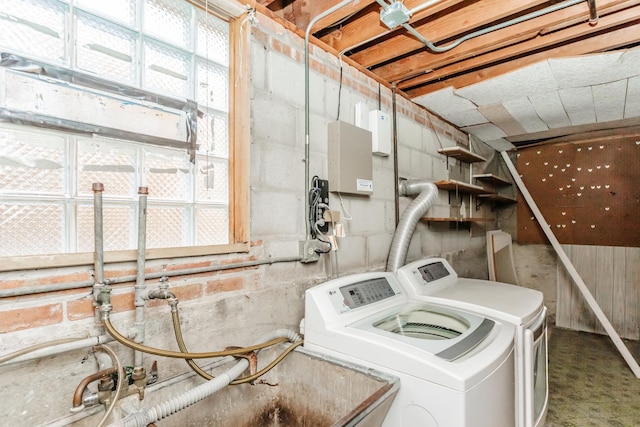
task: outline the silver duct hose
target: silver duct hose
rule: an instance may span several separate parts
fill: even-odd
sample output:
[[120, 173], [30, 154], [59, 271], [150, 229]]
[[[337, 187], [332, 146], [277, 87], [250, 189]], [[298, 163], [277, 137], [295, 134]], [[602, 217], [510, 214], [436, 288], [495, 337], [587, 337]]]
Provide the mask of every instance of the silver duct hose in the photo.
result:
[[[153, 407], [129, 414], [125, 418], [109, 425], [111, 427], [143, 427], [156, 422], [188, 407], [214, 394], [227, 386], [244, 372], [248, 368], [249, 363], [246, 359], [242, 359], [225, 372], [206, 382], [190, 390], [188, 390], [164, 402], [159, 403]], [[256, 342], [263, 342], [282, 337], [286, 338], [292, 342], [298, 341], [302, 339], [296, 332], [286, 329], [279, 329], [268, 333]]]
[[404, 265], [413, 233], [417, 224], [420, 219], [435, 202], [438, 195], [438, 188], [433, 183], [422, 180], [410, 180], [400, 183], [400, 195], [407, 196], [418, 195], [405, 210], [402, 214], [393, 238], [387, 262], [387, 271], [394, 272]]

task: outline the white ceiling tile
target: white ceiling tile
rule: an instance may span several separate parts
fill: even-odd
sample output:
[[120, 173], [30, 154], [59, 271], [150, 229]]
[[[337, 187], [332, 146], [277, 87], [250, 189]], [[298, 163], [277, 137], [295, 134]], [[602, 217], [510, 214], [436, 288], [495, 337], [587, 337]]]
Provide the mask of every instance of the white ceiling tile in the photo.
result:
[[628, 79], [627, 93], [625, 107], [624, 117], [627, 118], [636, 117], [640, 116], [640, 76]]
[[515, 146], [510, 142], [504, 139], [499, 139], [495, 140], [489, 141], [484, 142], [491, 147], [498, 151], [507, 151], [515, 148]]
[[538, 95], [529, 96], [529, 99], [534, 107], [538, 115], [550, 129], [565, 127], [570, 125], [569, 119], [557, 91], [548, 93], [542, 93]]
[[456, 95], [454, 92], [453, 87], [449, 87], [421, 96], [411, 99], [416, 103], [423, 106], [428, 109], [442, 115], [445, 113], [469, 110], [475, 109], [476, 105], [464, 98]]
[[491, 123], [483, 124], [472, 126], [462, 128], [462, 130], [475, 136], [484, 141], [496, 140], [507, 136], [499, 127]]
[[465, 111], [458, 111], [454, 113], [443, 114], [442, 117], [448, 120], [455, 125], [459, 127], [478, 125], [484, 123], [489, 123], [489, 121], [480, 111], [476, 110], [469, 110]]
[[572, 125], [580, 125], [592, 123], [596, 122], [596, 116], [592, 90], [591, 87], [580, 87], [576, 88], [560, 89], [559, 94]]
[[456, 90], [456, 94], [463, 96], [479, 106], [501, 103], [511, 100], [532, 95], [556, 90], [558, 86], [547, 60], [470, 86]]
[[490, 122], [501, 128], [507, 135], [520, 135], [526, 133], [525, 129], [520, 124], [504, 107], [502, 104], [495, 104], [487, 106], [479, 107], [479, 111], [486, 117], [488, 118]]
[[527, 133], [545, 131], [549, 129], [545, 123], [541, 120], [532, 104], [531, 103], [528, 98], [519, 98], [503, 103], [504, 108], [517, 120]]
[[625, 79], [592, 87], [597, 122], [605, 122], [623, 119], [627, 85], [627, 80]]
[[640, 49], [631, 49], [624, 52], [620, 51], [574, 57], [570, 58], [552, 59], [549, 60], [550, 66], [561, 88], [566, 88], [597, 85], [620, 80], [639, 75], [640, 73]]

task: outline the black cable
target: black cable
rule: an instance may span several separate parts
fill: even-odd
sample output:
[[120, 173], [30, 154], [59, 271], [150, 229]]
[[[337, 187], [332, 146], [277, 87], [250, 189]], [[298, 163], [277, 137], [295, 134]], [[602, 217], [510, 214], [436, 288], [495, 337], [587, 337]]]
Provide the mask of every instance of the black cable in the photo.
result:
[[343, 68], [341, 64], [340, 67], [340, 73], [339, 84], [338, 101], [338, 105], [337, 122], [340, 118], [340, 113], [341, 99], [341, 95], [343, 76]]

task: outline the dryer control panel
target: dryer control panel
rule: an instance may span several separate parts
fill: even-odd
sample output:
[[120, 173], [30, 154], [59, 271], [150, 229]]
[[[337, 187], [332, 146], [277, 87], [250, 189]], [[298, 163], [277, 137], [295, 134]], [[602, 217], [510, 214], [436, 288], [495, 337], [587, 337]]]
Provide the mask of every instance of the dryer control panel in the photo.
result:
[[418, 267], [417, 270], [426, 282], [431, 282], [445, 277], [451, 275], [442, 261], [437, 261]]
[[408, 289], [419, 295], [431, 295], [455, 283], [457, 279], [457, 274], [446, 260], [441, 258], [426, 258], [428, 259], [419, 260], [406, 265], [398, 269], [396, 273], [400, 282]]

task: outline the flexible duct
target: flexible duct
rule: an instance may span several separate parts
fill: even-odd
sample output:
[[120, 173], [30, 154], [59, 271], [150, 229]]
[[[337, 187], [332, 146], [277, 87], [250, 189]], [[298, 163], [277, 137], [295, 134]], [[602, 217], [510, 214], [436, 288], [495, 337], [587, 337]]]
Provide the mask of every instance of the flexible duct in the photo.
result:
[[[119, 422], [111, 424], [111, 427], [143, 427], [169, 416], [194, 404], [212, 395], [221, 390], [238, 377], [246, 370], [249, 364], [246, 359], [242, 359], [226, 372], [205, 383], [198, 386], [164, 402], [158, 404], [151, 408], [133, 413], [129, 415]], [[298, 341], [301, 339], [298, 334], [290, 330], [281, 329], [276, 330], [259, 340], [259, 342], [270, 341], [280, 338], [285, 338], [292, 342]]]
[[438, 189], [433, 183], [422, 180], [410, 180], [400, 183], [400, 194], [406, 196], [412, 196], [417, 194], [417, 196], [404, 211], [397, 226], [392, 242], [387, 263], [387, 271], [394, 272], [405, 264], [406, 257], [413, 233], [417, 224], [420, 219], [435, 202], [438, 194]]

